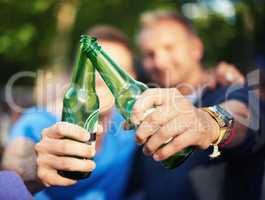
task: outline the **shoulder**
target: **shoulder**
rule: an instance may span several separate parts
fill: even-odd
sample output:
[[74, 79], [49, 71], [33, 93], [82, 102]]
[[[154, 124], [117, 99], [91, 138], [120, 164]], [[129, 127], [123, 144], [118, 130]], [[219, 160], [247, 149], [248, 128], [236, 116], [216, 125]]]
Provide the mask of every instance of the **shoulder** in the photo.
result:
[[42, 108], [33, 107], [33, 108], [28, 109], [22, 113], [21, 117], [20, 118], [18, 121], [18, 123], [35, 122], [39, 122], [36, 124], [44, 123], [44, 122], [48, 123], [49, 122], [53, 122], [57, 120], [55, 116], [51, 113]]
[[31, 139], [35, 142], [37, 142], [40, 138], [41, 133], [42, 129], [46, 128], [52, 125], [57, 122], [57, 120], [55, 116], [43, 109], [34, 107], [29, 109], [25, 111], [12, 127], [10, 133], [9, 139], [11, 140], [18, 137], [23, 137]]

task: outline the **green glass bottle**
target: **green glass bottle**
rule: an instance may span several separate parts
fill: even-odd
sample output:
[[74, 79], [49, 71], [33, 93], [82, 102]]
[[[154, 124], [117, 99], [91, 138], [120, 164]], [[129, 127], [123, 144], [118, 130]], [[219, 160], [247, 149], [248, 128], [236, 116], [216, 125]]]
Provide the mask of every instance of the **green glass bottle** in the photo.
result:
[[[91, 134], [88, 143], [95, 146], [96, 138], [96, 131], [99, 115], [99, 102], [98, 97], [95, 90], [95, 69], [91, 62], [88, 60], [85, 52], [89, 44], [85, 43], [88, 41], [81, 38], [80, 42], [81, 42], [80, 48], [77, 57], [72, 77], [72, 80], [69, 88], [66, 92], [63, 100], [63, 104], [62, 121], [72, 123], [80, 126], [84, 128]], [[86, 173], [82, 172], [62, 171], [58, 171], [59, 174], [67, 178], [77, 180], [86, 178], [90, 176], [91, 172]], [[83, 157], [79, 159], [84, 159]]]
[[[115, 99], [115, 103], [117, 108], [123, 117], [130, 123], [130, 120], [132, 108], [138, 96], [145, 91], [148, 87], [144, 84], [135, 80], [121, 67], [113, 61], [110, 57], [98, 44], [96, 39], [88, 36], [83, 36], [90, 44], [87, 52], [87, 56], [100, 74], [107, 85], [111, 91]], [[166, 160], [162, 161], [164, 166], [169, 169], [174, 169], [179, 165], [193, 152], [193, 148], [187, 148], [182, 151], [177, 153]]]

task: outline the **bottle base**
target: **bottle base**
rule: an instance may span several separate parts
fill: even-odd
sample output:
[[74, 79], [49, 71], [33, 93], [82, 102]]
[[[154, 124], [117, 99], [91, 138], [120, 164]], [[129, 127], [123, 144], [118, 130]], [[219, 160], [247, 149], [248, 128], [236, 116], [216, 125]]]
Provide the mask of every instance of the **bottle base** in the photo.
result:
[[58, 174], [66, 178], [73, 179], [71, 180], [76, 180], [85, 179], [91, 176], [92, 172], [86, 172], [88, 173], [80, 172], [64, 171], [58, 171]]
[[188, 159], [193, 152], [193, 148], [191, 147], [190, 147], [186, 149], [181, 152], [179, 152], [165, 160], [162, 161], [163, 166], [168, 169], [172, 170], [176, 168], [186, 161], [186, 159]]

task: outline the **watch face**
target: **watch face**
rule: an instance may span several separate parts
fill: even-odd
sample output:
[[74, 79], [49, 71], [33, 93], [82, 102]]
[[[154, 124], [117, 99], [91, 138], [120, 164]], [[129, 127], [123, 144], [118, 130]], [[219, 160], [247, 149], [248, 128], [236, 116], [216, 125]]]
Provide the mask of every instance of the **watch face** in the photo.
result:
[[217, 105], [216, 105], [214, 106], [213, 107], [214, 111], [218, 113], [220, 118], [222, 119], [224, 124], [223, 126], [230, 127], [231, 127], [231, 126], [233, 122], [233, 116], [228, 112], [224, 110], [221, 106]]

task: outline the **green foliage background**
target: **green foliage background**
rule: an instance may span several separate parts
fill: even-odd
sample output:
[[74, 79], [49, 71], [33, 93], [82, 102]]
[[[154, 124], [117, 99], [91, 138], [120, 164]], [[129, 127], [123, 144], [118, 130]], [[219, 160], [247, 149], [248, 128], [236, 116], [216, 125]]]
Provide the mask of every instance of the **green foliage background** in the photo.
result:
[[[139, 16], [143, 11], [158, 8], [170, 8], [181, 14], [181, 6], [185, 3], [199, 1], [147, 0], [64, 0], [0, 0], [0, 64], [1, 68], [0, 79], [0, 85], [4, 85], [11, 75], [19, 71], [26, 70], [36, 70], [49, 65], [54, 62], [57, 55], [53, 50], [54, 46], [58, 46], [57, 50], [62, 52], [63, 61], [61, 63], [66, 66], [70, 65], [75, 51], [75, 47], [80, 35], [86, 32], [88, 28], [96, 24], [112, 24], [122, 29], [129, 36], [131, 44], [134, 44], [134, 37], [137, 31]], [[263, 1], [253, 0], [235, 1], [236, 16], [233, 23], [226, 18], [219, 14], [213, 12], [209, 14], [207, 18], [193, 20], [194, 27], [202, 39], [205, 45], [205, 56], [204, 61], [205, 65], [210, 66], [221, 60], [224, 60], [235, 63], [244, 72], [248, 71], [253, 65], [254, 57], [256, 53], [264, 52], [265, 44], [264, 38], [265, 20], [265, 7]], [[58, 32], [57, 20], [58, 10], [62, 5], [69, 2], [74, 3], [76, 12], [75, 20], [69, 34], [63, 34]], [[67, 43], [67, 45], [60, 47], [59, 42]], [[24, 81], [23, 84], [31, 84], [32, 82]], [[63, 40], [57, 38], [62, 36]]]

